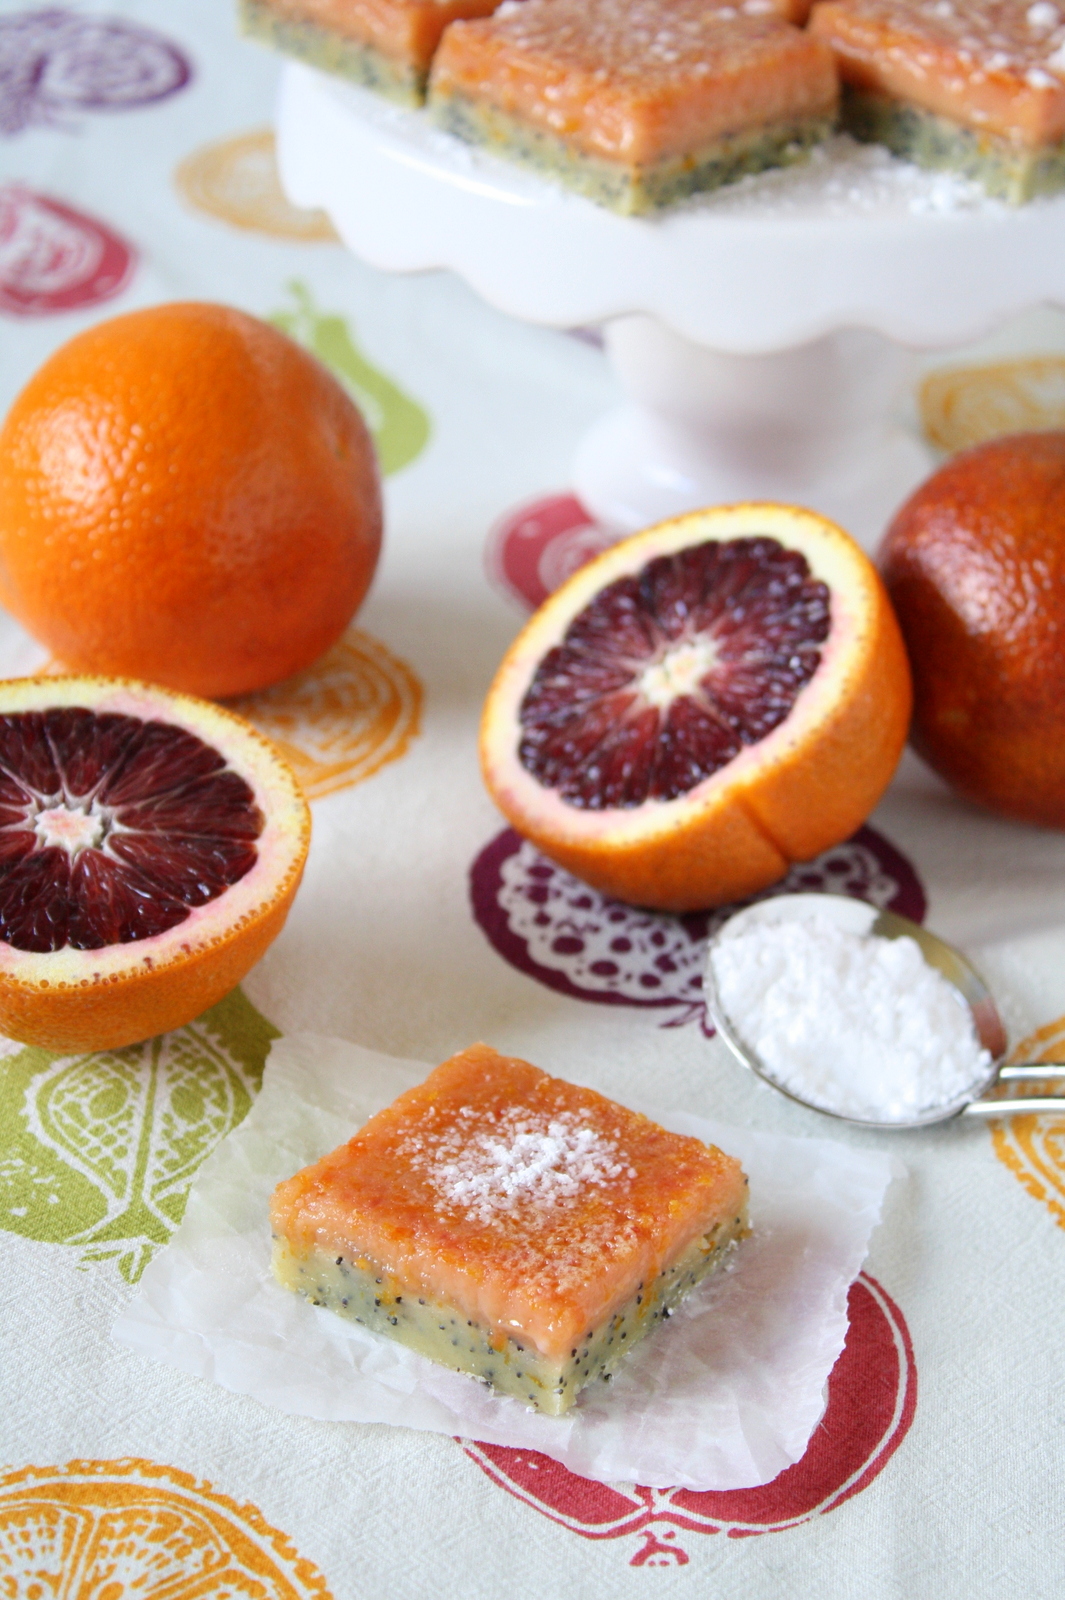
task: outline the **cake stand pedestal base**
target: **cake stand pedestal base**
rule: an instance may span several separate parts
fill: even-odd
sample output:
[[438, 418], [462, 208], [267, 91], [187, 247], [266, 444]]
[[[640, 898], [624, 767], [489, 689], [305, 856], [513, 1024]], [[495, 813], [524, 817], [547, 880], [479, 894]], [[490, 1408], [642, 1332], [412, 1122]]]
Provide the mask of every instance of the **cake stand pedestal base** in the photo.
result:
[[646, 314], [611, 319], [603, 329], [608, 354], [630, 401], [601, 419], [579, 444], [574, 463], [575, 492], [597, 521], [622, 533], [709, 504], [764, 498], [806, 505], [839, 522], [869, 550], [876, 546], [891, 514], [933, 467], [932, 453], [892, 417], [901, 391], [913, 380], [917, 357], [879, 335], [865, 330], [840, 330], [797, 348], [757, 355], [716, 352], [685, 339]]

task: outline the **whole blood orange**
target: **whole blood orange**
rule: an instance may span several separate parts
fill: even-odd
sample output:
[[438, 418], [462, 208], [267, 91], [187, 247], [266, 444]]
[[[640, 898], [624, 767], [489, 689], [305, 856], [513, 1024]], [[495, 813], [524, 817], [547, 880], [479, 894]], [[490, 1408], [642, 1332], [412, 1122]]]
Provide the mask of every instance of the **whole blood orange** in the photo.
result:
[[105, 321], [78, 335], [48, 359], [17, 398], [0, 433], [0, 601], [71, 669], [142, 677], [197, 694], [228, 696], [264, 687], [308, 666], [340, 636], [366, 593], [377, 561], [381, 534], [380, 494], [372, 444], [356, 407], [328, 371], [283, 333], [241, 312], [210, 303], [161, 305]]
[[698, 512], [655, 526], [613, 547], [579, 571], [541, 607], [512, 646], [489, 692], [482, 721], [481, 764], [490, 793], [515, 827], [554, 860], [601, 891], [636, 904], [673, 911], [700, 909], [753, 893], [852, 833], [872, 809], [892, 775], [906, 737], [911, 686], [903, 643], [881, 581], [863, 552], [842, 530], [812, 512], [772, 504], [746, 504]]
[[61, 1052], [116, 1048], [187, 1023], [235, 986], [278, 934], [300, 880], [310, 838], [309, 810], [293, 775], [266, 739], [241, 718], [208, 702], [127, 680], [69, 676], [0, 682], [0, 1034]]
[[1014, 435], [985, 443], [950, 460], [921, 486], [894, 519], [880, 551], [881, 567], [903, 629], [913, 669], [915, 696], [913, 742], [918, 752], [962, 794], [1010, 818], [1065, 828], [1065, 431]]

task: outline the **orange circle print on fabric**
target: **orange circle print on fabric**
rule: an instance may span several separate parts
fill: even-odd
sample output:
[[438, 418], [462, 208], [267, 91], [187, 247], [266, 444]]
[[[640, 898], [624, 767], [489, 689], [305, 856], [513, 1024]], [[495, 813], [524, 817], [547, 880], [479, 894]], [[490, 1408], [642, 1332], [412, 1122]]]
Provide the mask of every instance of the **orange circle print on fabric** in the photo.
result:
[[939, 370], [928, 375], [919, 389], [918, 403], [923, 429], [931, 445], [949, 455], [996, 437], [1022, 432], [1056, 430], [1065, 427], [1065, 358], [1058, 355], [1009, 360], [988, 365]]
[[278, 177], [273, 130], [266, 127], [200, 147], [183, 160], [174, 173], [174, 183], [185, 201], [194, 208], [244, 230], [302, 242], [337, 242], [337, 235], [324, 211], [295, 207], [284, 194]]
[[35, 1600], [120, 1600], [121, 1596], [166, 1594], [167, 1600], [186, 1600], [209, 1595], [215, 1600], [333, 1600], [322, 1573], [300, 1556], [286, 1535], [268, 1524], [254, 1505], [240, 1505], [186, 1473], [144, 1460], [76, 1461], [61, 1467], [30, 1467], [0, 1475], [0, 1594]]
[[293, 767], [309, 799], [317, 799], [362, 781], [389, 763], [402, 757], [420, 729], [422, 686], [410, 668], [371, 636], [352, 628], [313, 667], [272, 688], [232, 701], [232, 706], [251, 721], [278, 746]]
[[[1033, 1197], [1045, 1204], [1058, 1225], [1065, 1229], [1065, 1114], [1027, 1114], [993, 1122], [991, 1132], [995, 1154], [1015, 1175]], [[1063, 1015], [1020, 1042], [1010, 1058], [1016, 1062], [1062, 1062], [1065, 1058], [1065, 1019]]]

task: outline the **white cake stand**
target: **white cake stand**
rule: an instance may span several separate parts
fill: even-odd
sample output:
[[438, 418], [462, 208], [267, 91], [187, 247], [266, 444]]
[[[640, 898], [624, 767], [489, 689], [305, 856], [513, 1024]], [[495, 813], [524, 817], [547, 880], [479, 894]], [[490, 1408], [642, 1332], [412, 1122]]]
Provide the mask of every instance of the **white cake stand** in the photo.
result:
[[325, 208], [349, 249], [376, 267], [400, 271], [450, 267], [494, 306], [526, 320], [563, 327], [602, 322], [609, 356], [630, 400], [598, 423], [577, 449], [573, 470], [575, 491], [598, 520], [623, 531], [698, 505], [754, 497], [802, 502], [835, 517], [871, 548], [892, 509], [928, 470], [931, 458], [893, 413], [920, 351], [957, 345], [982, 336], [1010, 317], [1040, 304], [1065, 304], [1065, 196], [1015, 209], [984, 199], [960, 180], [924, 173], [877, 150], [838, 140], [810, 164], [750, 179], [652, 219], [625, 219], [435, 130], [426, 117], [292, 62], [284, 69], [278, 115], [278, 157], [283, 185], [294, 203]]

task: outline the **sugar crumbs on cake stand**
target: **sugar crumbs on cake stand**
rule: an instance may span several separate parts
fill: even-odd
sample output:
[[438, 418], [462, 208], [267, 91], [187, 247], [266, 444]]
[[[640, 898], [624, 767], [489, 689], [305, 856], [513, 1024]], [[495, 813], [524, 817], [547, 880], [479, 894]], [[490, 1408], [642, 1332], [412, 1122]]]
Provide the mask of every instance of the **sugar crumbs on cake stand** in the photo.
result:
[[843, 216], [866, 213], [935, 214], [978, 211], [1008, 215], [1011, 208], [991, 197], [976, 183], [952, 172], [925, 170], [877, 145], [863, 144], [841, 132], [813, 149], [803, 162], [745, 177], [708, 195], [696, 197], [678, 208], [741, 216], [760, 214]]
[[726, 926], [712, 950], [713, 977], [727, 1018], [776, 1083], [811, 1105], [852, 1119], [903, 1124], [957, 1103], [982, 1085], [991, 1070], [992, 1058], [980, 1045], [971, 1014], [959, 992], [927, 962], [912, 938], [890, 939], [843, 930], [826, 915], [813, 912], [802, 917], [749, 924], [730, 935]]

